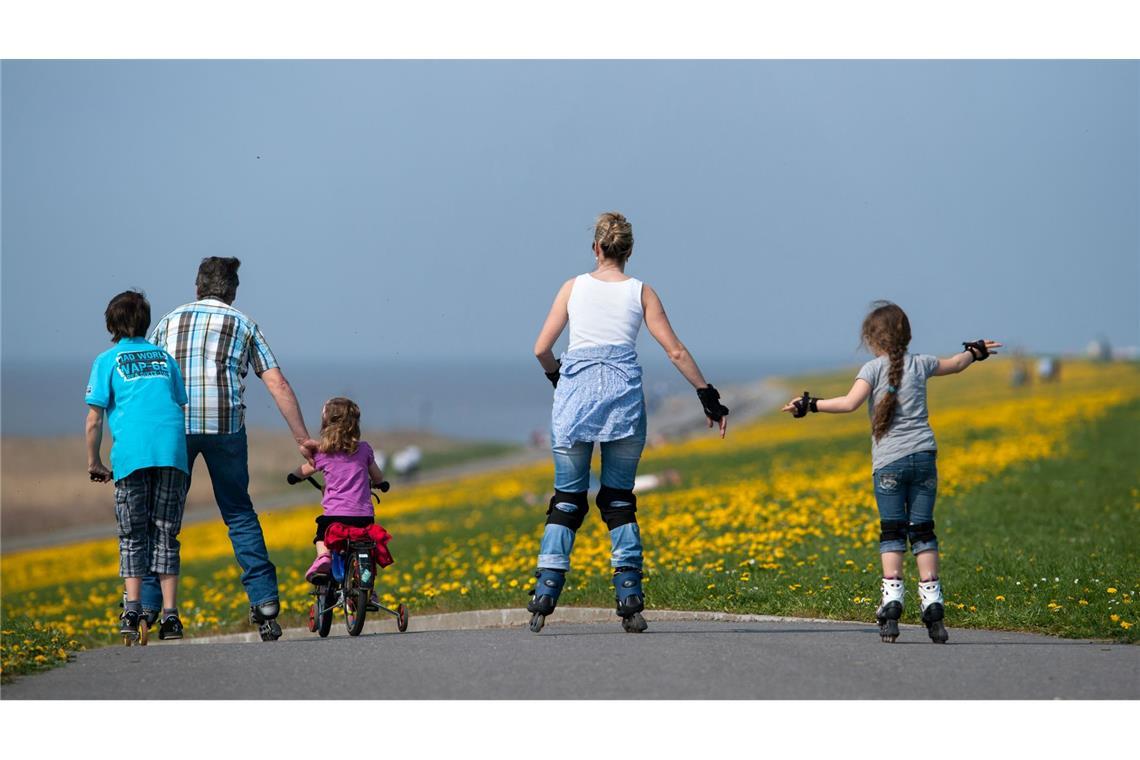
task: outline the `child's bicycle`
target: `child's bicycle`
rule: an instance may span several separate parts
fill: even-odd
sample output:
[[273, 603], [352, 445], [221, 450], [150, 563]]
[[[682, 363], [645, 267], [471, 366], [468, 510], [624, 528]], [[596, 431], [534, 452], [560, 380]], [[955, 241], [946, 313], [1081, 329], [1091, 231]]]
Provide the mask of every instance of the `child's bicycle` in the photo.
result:
[[[399, 633], [406, 631], [408, 624], [408, 610], [401, 602], [394, 611], [371, 600], [377, 567], [372, 553], [377, 544], [372, 540], [361, 541], [346, 541], [342, 549], [331, 552], [331, 573], [328, 581], [314, 586], [315, 601], [310, 606], [308, 627], [311, 632], [316, 632], [322, 637], [327, 637], [331, 629], [333, 613], [338, 607], [344, 611], [346, 628], [350, 636], [359, 636], [364, 626], [366, 614], [369, 610], [387, 612], [395, 617]], [[323, 493], [323, 487], [312, 477], [301, 479], [290, 473], [287, 481], [292, 485], [305, 480]], [[372, 486], [383, 492], [389, 491], [389, 483], [385, 481]], [[379, 498], [373, 491], [372, 497], [379, 505]]]

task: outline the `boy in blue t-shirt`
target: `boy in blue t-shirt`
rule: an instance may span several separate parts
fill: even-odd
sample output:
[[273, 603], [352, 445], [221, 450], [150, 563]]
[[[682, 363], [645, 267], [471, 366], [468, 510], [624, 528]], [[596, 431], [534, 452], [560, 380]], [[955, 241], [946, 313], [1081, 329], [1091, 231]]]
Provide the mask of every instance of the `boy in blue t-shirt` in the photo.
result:
[[[85, 396], [89, 409], [86, 425], [88, 469], [92, 482], [114, 481], [116, 510], [120, 540], [120, 575], [125, 579], [126, 595], [120, 630], [128, 645], [140, 637], [140, 624], [153, 625], [154, 620], [144, 617], [140, 600], [142, 577], [155, 572], [159, 577], [163, 600], [159, 638], [182, 639], [182, 626], [176, 606], [180, 545], [178, 541], [189, 477], [183, 408], [188, 403], [178, 363], [166, 351], [144, 340], [151, 320], [149, 303], [141, 292], [127, 290], [113, 298], [105, 311], [106, 325], [115, 345], [95, 358]], [[103, 465], [100, 453], [105, 413], [113, 439], [110, 470]]]

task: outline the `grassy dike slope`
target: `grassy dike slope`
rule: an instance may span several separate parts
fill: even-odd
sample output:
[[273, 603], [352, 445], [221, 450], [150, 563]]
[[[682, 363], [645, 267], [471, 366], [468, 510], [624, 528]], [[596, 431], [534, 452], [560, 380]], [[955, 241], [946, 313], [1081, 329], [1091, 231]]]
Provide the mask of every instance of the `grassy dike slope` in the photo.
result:
[[[999, 359], [930, 383], [932, 421], [939, 443], [939, 498], [936, 512], [950, 627], [989, 627], [1135, 642], [1137, 637], [1135, 597], [1140, 587], [1140, 446], [1140, 365], [1067, 363], [1062, 383], [1009, 388], [1009, 366]], [[648, 608], [700, 609], [871, 620], [878, 596], [878, 523], [870, 481], [869, 427], [864, 410], [847, 416], [813, 415], [799, 421], [775, 412], [730, 432], [724, 441], [705, 435], [647, 450], [640, 472], [678, 471], [681, 485], [642, 494], [637, 505], [646, 549]], [[378, 518], [395, 536], [391, 547], [397, 563], [379, 574], [378, 591], [388, 602], [404, 601], [415, 613], [525, 605], [552, 477], [549, 463], [393, 491], [380, 506]], [[73, 648], [114, 643], [120, 591], [115, 540], [9, 554], [2, 556], [3, 668], [5, 675], [60, 663]], [[189, 636], [243, 628], [246, 604], [223, 525], [208, 522], [184, 530], [182, 609]], [[312, 559], [312, 522], [320, 507], [311, 506], [265, 514], [262, 520], [281, 584], [285, 623], [301, 624], [310, 600], [302, 574]], [[593, 508], [577, 543], [563, 604], [609, 606], [608, 537]], [[848, 388], [854, 372], [797, 379], [789, 388], [829, 396]], [[918, 622], [913, 566], [908, 560], [907, 622]]]

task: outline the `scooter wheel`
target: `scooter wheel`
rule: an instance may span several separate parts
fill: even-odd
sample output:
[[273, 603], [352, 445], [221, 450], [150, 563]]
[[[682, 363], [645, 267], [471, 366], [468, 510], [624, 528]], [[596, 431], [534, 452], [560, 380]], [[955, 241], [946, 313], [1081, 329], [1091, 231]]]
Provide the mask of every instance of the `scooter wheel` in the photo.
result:
[[138, 643], [142, 646], [146, 646], [148, 642], [149, 629], [149, 625], [144, 615], [144, 617], [139, 621], [139, 632]]

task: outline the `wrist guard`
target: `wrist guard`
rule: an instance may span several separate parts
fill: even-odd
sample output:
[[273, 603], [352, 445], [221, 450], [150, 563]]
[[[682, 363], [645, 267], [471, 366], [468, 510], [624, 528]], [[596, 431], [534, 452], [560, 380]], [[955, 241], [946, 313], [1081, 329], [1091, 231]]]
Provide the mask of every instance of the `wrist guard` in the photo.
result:
[[990, 353], [985, 344], [984, 340], [979, 340], [971, 342], [963, 342], [963, 348], [972, 355], [974, 361], [978, 362], [983, 361], [988, 357]]
[[813, 413], [818, 412], [817, 404], [819, 398], [810, 396], [806, 389], [801, 398], [797, 399], [793, 402], [794, 409], [793, 414], [793, 418], [803, 418], [809, 411]]
[[551, 372], [546, 372], [544, 373], [547, 378], [551, 382], [553, 387], [556, 388], [560, 377], [560, 369], [562, 364], [560, 360], [557, 361], [559, 369], [555, 371]]
[[699, 389], [696, 392], [703, 408], [704, 414], [710, 419], [715, 422], [720, 422], [723, 417], [729, 415], [729, 409], [719, 402], [720, 395], [716, 388], [710, 384], [707, 387]]

